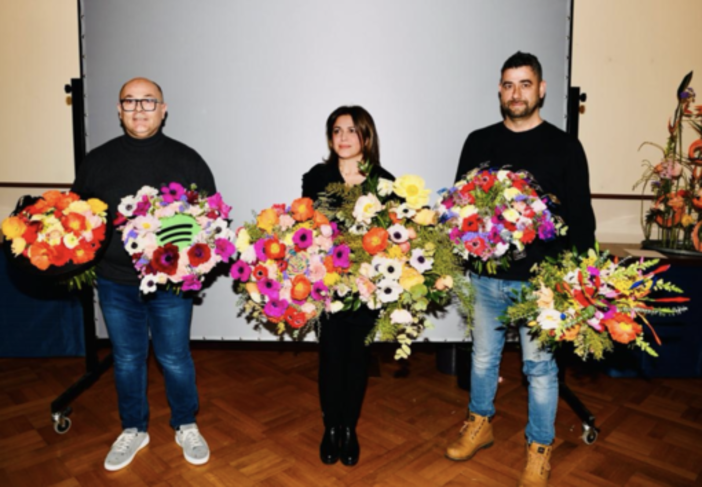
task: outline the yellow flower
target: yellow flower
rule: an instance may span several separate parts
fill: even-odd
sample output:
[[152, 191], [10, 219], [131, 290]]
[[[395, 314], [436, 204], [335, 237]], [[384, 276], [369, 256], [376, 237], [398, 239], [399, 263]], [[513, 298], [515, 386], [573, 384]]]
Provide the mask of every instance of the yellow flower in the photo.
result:
[[82, 200], [78, 200], [70, 203], [70, 204], [66, 209], [64, 213], [75, 213], [84, 214], [91, 210], [92, 208], [88, 202]]
[[394, 192], [399, 196], [406, 199], [407, 205], [411, 208], [416, 210], [427, 204], [428, 204], [431, 190], [424, 188], [425, 184], [424, 180], [420, 177], [415, 175], [403, 175], [394, 182]]
[[268, 208], [261, 211], [257, 218], [257, 226], [268, 233], [272, 233], [273, 227], [278, 224], [279, 218], [277, 213], [275, 209], [271, 208]]
[[503, 193], [505, 197], [508, 201], [512, 201], [515, 197], [522, 193], [519, 189], [512, 187], [506, 189]]
[[256, 283], [252, 282], [248, 282], [247, 284], [246, 282], [245, 288], [249, 295], [255, 303], [260, 304], [262, 301], [261, 295], [259, 291]]
[[339, 274], [335, 272], [331, 272], [326, 274], [323, 279], [325, 285], [330, 288], [340, 281], [340, 276]]
[[412, 220], [419, 225], [425, 226], [432, 225], [436, 224], [438, 217], [437, 213], [435, 211], [428, 209], [421, 209], [413, 218]]
[[408, 291], [413, 287], [424, 283], [425, 279], [417, 270], [412, 267], [408, 266], [404, 266], [402, 272], [399, 282], [402, 288]]
[[14, 239], [23, 235], [26, 229], [26, 226], [22, 219], [16, 216], [11, 216], [3, 220], [2, 225], [2, 231], [7, 239]]
[[686, 214], [682, 216], [681, 222], [684, 227], [687, 227], [693, 224], [694, 223], [694, 219], [690, 214]]
[[238, 233], [236, 239], [235, 246], [238, 252], [243, 252], [249, 248], [251, 244], [250, 240], [250, 236], [248, 232], [245, 228], [241, 228]]
[[466, 218], [478, 212], [476, 206], [469, 204], [459, 209], [459, 216], [461, 219]]
[[401, 248], [397, 245], [392, 245], [387, 252], [387, 257], [391, 259], [395, 259], [402, 260], [405, 258], [405, 255]]
[[[511, 208], [509, 208], [502, 213], [503, 218], [508, 221], [512, 223], [515, 223], [518, 219], [520, 215], [517, 211]], [[515, 236], [515, 238], [519, 238], [517, 237]]]
[[24, 238], [20, 237], [17, 237], [12, 240], [11, 248], [13, 255], [17, 256], [21, 254], [22, 254], [26, 247], [26, 242]]
[[90, 198], [87, 202], [91, 209], [94, 214], [99, 215], [107, 211], [108, 205], [99, 199], [95, 198]]

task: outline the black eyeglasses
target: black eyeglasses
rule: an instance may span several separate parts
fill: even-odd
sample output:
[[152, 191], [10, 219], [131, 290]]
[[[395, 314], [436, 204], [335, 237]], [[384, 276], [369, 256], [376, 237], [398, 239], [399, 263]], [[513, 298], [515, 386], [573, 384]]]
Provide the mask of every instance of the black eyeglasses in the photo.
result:
[[160, 102], [154, 98], [148, 98], [144, 99], [121, 99], [120, 104], [123, 110], [128, 112], [135, 111], [139, 105], [143, 111], [155, 111], [156, 107]]

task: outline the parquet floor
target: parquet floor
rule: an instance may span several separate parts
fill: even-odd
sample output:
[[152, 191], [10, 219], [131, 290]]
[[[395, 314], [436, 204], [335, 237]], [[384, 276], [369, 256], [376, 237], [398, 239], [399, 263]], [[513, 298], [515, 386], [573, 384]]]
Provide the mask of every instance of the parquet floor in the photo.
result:
[[[522, 383], [518, 350], [506, 350], [494, 424], [496, 444], [468, 462], [454, 463], [442, 457], [446, 440], [455, 435], [465, 413], [467, 393], [456, 386], [456, 377], [437, 372], [432, 345], [418, 348], [405, 367], [392, 360], [392, 349], [375, 345], [376, 364], [358, 429], [362, 450], [361, 462], [351, 469], [342, 465], [326, 466], [318, 461], [318, 445], [322, 432], [316, 389], [316, 351], [313, 344], [254, 347], [241, 344], [193, 345], [202, 408], [197, 420], [213, 451], [210, 463], [197, 468], [186, 463], [168, 425], [169, 414], [161, 375], [152, 359], [150, 374], [151, 442], [124, 471], [109, 473], [101, 467], [105, 455], [120, 430], [111, 370], [73, 403], [73, 425], [66, 435], [55, 434], [50, 417], [50, 402], [84, 372], [84, 359], [0, 359], [0, 486], [86, 486], [418, 486], [515, 485], [524, 461], [523, 430], [526, 417], [526, 390]], [[581, 442], [581, 422], [564, 402], [559, 406], [551, 486], [623, 486], [702, 485], [702, 379], [615, 379], [583, 369], [569, 370], [568, 383], [595, 415], [602, 433], [592, 446]]]

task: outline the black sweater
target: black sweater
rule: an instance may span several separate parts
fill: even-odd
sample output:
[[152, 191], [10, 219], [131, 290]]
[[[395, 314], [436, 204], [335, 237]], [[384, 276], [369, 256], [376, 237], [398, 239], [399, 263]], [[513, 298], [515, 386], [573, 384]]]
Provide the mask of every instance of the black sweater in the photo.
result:
[[527, 257], [510, 263], [509, 270], [499, 270], [495, 278], [524, 281], [529, 279], [532, 265], [541, 261], [546, 256], [555, 256], [563, 250], [575, 247], [581, 252], [593, 247], [595, 240], [595, 218], [591, 203], [588, 168], [585, 154], [580, 141], [545, 121], [533, 129], [523, 132], [512, 132], [501, 122], [471, 133], [465, 142], [457, 171], [456, 180], [460, 179], [469, 171], [485, 162], [489, 162], [490, 167], [498, 168], [511, 164], [511, 170], [525, 170], [532, 174], [544, 193], [555, 195], [561, 203], [553, 210], [562, 217], [568, 227], [567, 235], [548, 242], [537, 239], [526, 247]]
[[[73, 190], [85, 198], [94, 197], [101, 199], [109, 206], [109, 219], [114, 219], [122, 197], [135, 194], [144, 184], [159, 189], [164, 183], [177, 182], [187, 187], [194, 182], [199, 190], [206, 191], [208, 195], [214, 194], [216, 190], [213, 176], [208, 166], [197, 152], [185, 145], [159, 132], [148, 139], [135, 139], [126, 135], [113, 139], [91, 151], [86, 157], [73, 185]], [[139, 285], [139, 279], [130, 257], [124, 249], [119, 232], [115, 232], [102, 259], [97, 265], [97, 275], [122, 284]]]
[[[302, 193], [303, 197], [308, 197], [316, 201], [319, 193], [324, 192], [327, 186], [332, 183], [343, 183], [344, 180], [339, 169], [338, 165], [334, 164], [319, 163], [312, 167], [309, 172], [303, 175]], [[379, 166], [372, 166], [369, 176], [378, 176], [385, 179], [394, 180], [394, 176], [383, 168]]]

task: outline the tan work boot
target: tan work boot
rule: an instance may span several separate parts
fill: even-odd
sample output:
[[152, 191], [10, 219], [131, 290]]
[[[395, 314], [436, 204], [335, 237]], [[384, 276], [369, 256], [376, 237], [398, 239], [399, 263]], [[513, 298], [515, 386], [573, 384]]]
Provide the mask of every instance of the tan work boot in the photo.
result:
[[473, 413], [469, 413], [469, 417], [464, 423], [461, 429], [459, 438], [451, 443], [447, 448], [445, 455], [448, 459], [456, 461], [462, 461], [469, 460], [481, 449], [491, 447], [494, 441], [491, 422], [490, 418]]
[[532, 441], [531, 445], [527, 445], [527, 463], [522, 475], [518, 484], [519, 487], [547, 487], [551, 469], [549, 462], [551, 456], [552, 446], [543, 445]]

